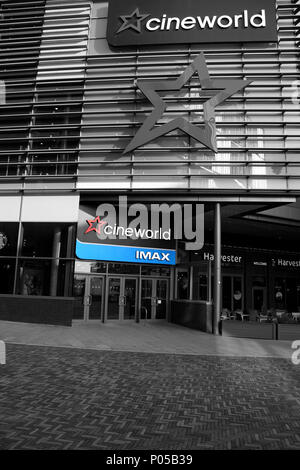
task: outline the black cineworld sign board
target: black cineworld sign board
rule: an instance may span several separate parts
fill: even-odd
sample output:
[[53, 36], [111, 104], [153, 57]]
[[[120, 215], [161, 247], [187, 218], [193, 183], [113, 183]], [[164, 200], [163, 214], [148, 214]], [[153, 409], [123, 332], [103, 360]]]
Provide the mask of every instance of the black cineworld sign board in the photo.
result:
[[107, 40], [111, 46], [117, 46], [175, 44], [247, 42], [277, 42], [276, 0], [182, 0], [109, 0]]

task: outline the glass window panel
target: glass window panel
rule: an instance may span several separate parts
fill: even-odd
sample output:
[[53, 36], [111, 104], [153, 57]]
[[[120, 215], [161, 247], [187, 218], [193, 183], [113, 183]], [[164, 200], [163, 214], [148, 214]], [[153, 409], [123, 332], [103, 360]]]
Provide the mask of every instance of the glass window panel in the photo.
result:
[[180, 300], [185, 300], [189, 299], [189, 275], [188, 270], [178, 270], [177, 275], [177, 298]]
[[22, 295], [39, 296], [48, 296], [50, 292], [51, 260], [44, 261], [40, 260], [20, 260], [19, 270], [18, 275], [18, 294]]
[[148, 174], [153, 175], [157, 174], [158, 175], [188, 175], [189, 173], [189, 168], [188, 166], [184, 164], [180, 165], [171, 165], [173, 166], [159, 165], [155, 164], [151, 165], [147, 164], [148, 165], [143, 165], [139, 167], [136, 165], [134, 165], [134, 174], [139, 175]]
[[230, 312], [232, 309], [232, 278], [228, 276], [223, 276], [222, 283], [222, 306], [223, 310], [225, 308], [229, 310]]
[[75, 299], [74, 308], [73, 318], [83, 320], [84, 316], [84, 300], [86, 284], [86, 279], [85, 277], [76, 275], [74, 279], [74, 282], [73, 295]]
[[[300, 164], [298, 165], [289, 165], [286, 170], [287, 171], [287, 175], [292, 176], [300, 176]], [[300, 181], [298, 181], [298, 186], [300, 189]]]
[[275, 290], [274, 294], [275, 308], [281, 309], [285, 308], [286, 300], [286, 279], [280, 278], [276, 278], [275, 281]]
[[247, 189], [247, 179], [236, 178], [232, 179], [233, 178], [206, 178], [208, 179], [200, 178], [196, 178], [196, 177], [192, 179], [190, 184], [192, 188], [205, 189], [231, 189], [229, 190], [236, 189], [238, 190], [243, 189]]
[[98, 262], [80, 261], [75, 261], [75, 273], [106, 273], [107, 268], [107, 264], [105, 263]]
[[202, 268], [198, 267], [200, 266], [194, 266], [193, 273], [193, 300], [198, 300], [207, 301], [208, 299], [208, 279], [206, 274], [203, 274], [203, 270], [206, 267]]
[[18, 231], [19, 223], [4, 223], [0, 222], [0, 257], [5, 256], [17, 256], [17, 249]]
[[[56, 288], [55, 292], [51, 293], [51, 295], [55, 295], [61, 297], [68, 297], [72, 296], [73, 275], [74, 269], [74, 261], [59, 261], [58, 266], [57, 279]], [[56, 262], [52, 262], [52, 269], [54, 269], [53, 264]]]
[[286, 178], [278, 179], [256, 179], [252, 179], [250, 178], [248, 183], [249, 185], [249, 189], [262, 190], [269, 190], [273, 189], [278, 190], [286, 190], [287, 188], [287, 183], [285, 179]]
[[146, 266], [142, 265], [141, 268], [141, 272], [142, 276], [155, 276], [170, 277], [170, 268], [167, 268], [155, 266]]
[[233, 306], [234, 310], [241, 310], [243, 306], [243, 295], [242, 282], [242, 278], [240, 277], [234, 277], [233, 280]]
[[16, 261], [12, 259], [0, 259], [0, 293], [3, 294], [13, 294], [14, 281], [15, 269], [15, 265]]
[[24, 223], [23, 226], [24, 227], [23, 244], [21, 252], [21, 256], [36, 257], [52, 257], [53, 251], [54, 236], [56, 232], [56, 241], [58, 245], [56, 252], [57, 257], [70, 257], [74, 255], [71, 253], [67, 254], [68, 244], [68, 237], [73, 237], [69, 230], [70, 225], [43, 223]]
[[140, 272], [140, 266], [138, 265], [121, 264], [113, 263], [109, 263], [108, 270], [109, 273], [112, 274], [137, 274], [137, 276]]

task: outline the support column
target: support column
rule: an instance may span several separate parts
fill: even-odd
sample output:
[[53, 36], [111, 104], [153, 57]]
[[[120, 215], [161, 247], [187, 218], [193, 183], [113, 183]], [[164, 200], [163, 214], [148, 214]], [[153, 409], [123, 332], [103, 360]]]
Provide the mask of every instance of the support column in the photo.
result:
[[[67, 261], [66, 264], [65, 272], [64, 293], [64, 297], [68, 297], [72, 296], [73, 292], [73, 280], [74, 276], [73, 269], [73, 262], [71, 261]], [[66, 257], [70, 259], [74, 257], [73, 250], [74, 252], [75, 236], [75, 228], [73, 225], [68, 227], [68, 233], [67, 248]]]
[[213, 315], [213, 334], [216, 335], [218, 334], [218, 328], [221, 310], [221, 286], [222, 282], [221, 271], [221, 208], [220, 203], [215, 203], [214, 224], [214, 292]]
[[53, 240], [52, 257], [51, 269], [50, 290], [50, 296], [54, 296], [54, 298], [57, 294], [58, 271], [59, 267], [59, 260], [61, 245], [61, 231], [60, 227], [55, 227], [54, 232]]
[[212, 264], [211, 260], [208, 261], [207, 274], [208, 292], [208, 301], [211, 302], [212, 300]]
[[192, 266], [190, 266], [189, 273], [189, 300], [192, 301], [193, 299], [193, 279], [194, 267]]

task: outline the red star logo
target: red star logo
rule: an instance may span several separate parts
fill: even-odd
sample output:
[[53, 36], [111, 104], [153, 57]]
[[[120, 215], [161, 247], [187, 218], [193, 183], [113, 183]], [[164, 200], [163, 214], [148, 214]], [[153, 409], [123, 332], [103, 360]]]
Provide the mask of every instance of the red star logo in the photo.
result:
[[[85, 234], [94, 231], [100, 235], [101, 233], [101, 227], [107, 224], [107, 221], [102, 221], [100, 220], [100, 216], [98, 216], [94, 219], [85, 221], [89, 224], [89, 226], [85, 232]], [[95, 227], [94, 224], [97, 224]]]

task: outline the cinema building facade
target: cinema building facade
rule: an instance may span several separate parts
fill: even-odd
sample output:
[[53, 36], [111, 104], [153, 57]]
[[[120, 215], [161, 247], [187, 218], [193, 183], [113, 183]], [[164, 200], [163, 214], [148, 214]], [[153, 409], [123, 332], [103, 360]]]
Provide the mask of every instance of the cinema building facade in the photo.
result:
[[[280, 311], [296, 323], [300, 309], [300, 137], [299, 48], [300, 2], [291, 0], [229, 1], [226, 8], [221, 0], [211, 1], [209, 6], [197, 0], [182, 2], [132, 0], [124, 1], [35, 0], [31, 1], [0, 1], [1, 23], [0, 92], [0, 319], [72, 325], [74, 321], [118, 321], [177, 320], [179, 312], [196, 311], [211, 316], [212, 332], [220, 318], [259, 321]], [[170, 226], [171, 240], [120, 240], [117, 236], [112, 243], [99, 239], [104, 216], [98, 206], [116, 207], [116, 226], [120, 226], [119, 197], [130, 206], [140, 204], [149, 209], [151, 204], [191, 208], [190, 218], [197, 226], [197, 206], [201, 213], [201, 243], [192, 250], [185, 238], [173, 240], [174, 231]]]

